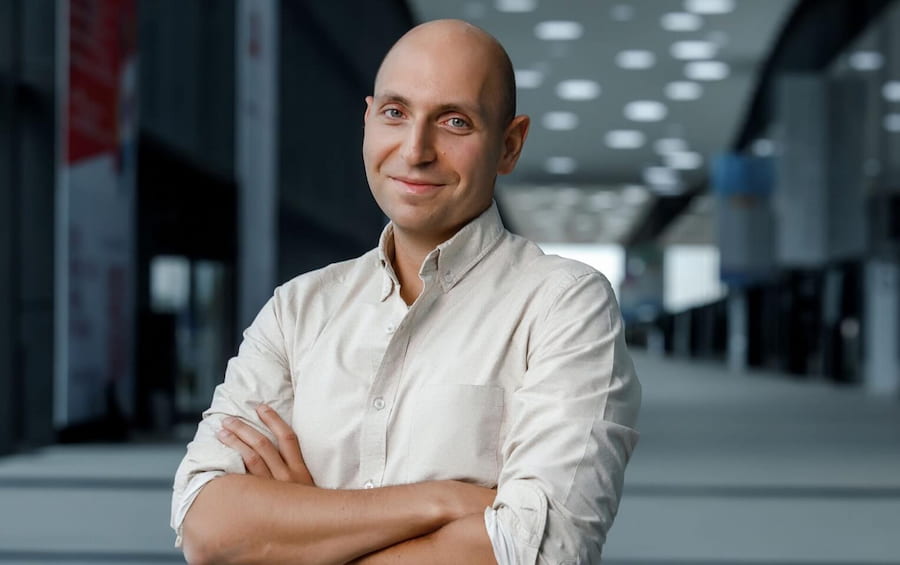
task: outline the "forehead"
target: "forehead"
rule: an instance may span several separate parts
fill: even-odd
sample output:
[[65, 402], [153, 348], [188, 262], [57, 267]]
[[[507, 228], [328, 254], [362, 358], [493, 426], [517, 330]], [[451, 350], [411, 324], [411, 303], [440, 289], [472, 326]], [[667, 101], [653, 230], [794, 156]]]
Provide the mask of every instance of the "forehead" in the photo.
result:
[[489, 56], [483, 47], [471, 41], [469, 45], [444, 41], [439, 38], [427, 38], [427, 41], [410, 41], [396, 46], [387, 56], [376, 78], [375, 89], [376, 98], [390, 94], [397, 95], [414, 102], [442, 105], [471, 105], [493, 110], [499, 98], [499, 92]]

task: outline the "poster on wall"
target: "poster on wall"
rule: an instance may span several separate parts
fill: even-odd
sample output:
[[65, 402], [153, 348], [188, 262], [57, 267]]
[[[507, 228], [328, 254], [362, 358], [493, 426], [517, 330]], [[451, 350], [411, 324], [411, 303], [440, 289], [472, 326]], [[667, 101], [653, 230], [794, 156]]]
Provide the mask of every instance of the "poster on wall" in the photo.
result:
[[718, 155], [714, 162], [711, 182], [716, 197], [717, 237], [720, 254], [720, 277], [723, 282], [736, 288], [749, 286], [768, 280], [775, 271], [774, 253], [775, 245], [775, 223], [771, 201], [773, 188], [774, 166], [772, 157], [759, 157], [734, 153]]
[[136, 0], [68, 0], [60, 18], [63, 70], [60, 79], [60, 150], [58, 158], [57, 233], [56, 368], [54, 398], [54, 421], [57, 429], [131, 414], [133, 402], [134, 372], [133, 368], [135, 219], [137, 116], [137, 41]]

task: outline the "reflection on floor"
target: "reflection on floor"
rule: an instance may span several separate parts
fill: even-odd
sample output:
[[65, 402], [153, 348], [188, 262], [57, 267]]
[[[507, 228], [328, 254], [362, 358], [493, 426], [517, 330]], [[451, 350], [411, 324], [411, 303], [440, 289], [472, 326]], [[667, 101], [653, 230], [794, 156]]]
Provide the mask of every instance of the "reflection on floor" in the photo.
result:
[[[733, 375], [718, 365], [659, 359], [638, 354], [635, 359], [644, 385], [640, 443], [630, 467], [619, 516], [607, 543], [604, 563], [624, 565], [871, 564], [900, 563], [900, 399], [869, 398], [863, 391], [768, 374]], [[111, 563], [132, 564], [182, 563], [167, 525], [171, 477], [183, 451], [183, 444], [110, 446], [57, 446], [35, 453], [0, 459], [0, 563], [83, 564]]]

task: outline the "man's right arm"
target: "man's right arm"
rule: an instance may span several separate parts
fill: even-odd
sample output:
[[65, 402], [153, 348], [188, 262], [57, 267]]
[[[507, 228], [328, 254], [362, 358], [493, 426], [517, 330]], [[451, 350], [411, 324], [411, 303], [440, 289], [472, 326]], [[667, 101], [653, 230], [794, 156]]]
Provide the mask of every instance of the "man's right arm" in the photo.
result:
[[183, 520], [184, 554], [190, 564], [222, 563], [344, 563], [395, 544], [430, 533], [463, 516], [480, 513], [493, 502], [494, 491], [449, 480], [354, 491], [321, 489], [313, 486], [260, 478], [250, 475], [226, 475], [206, 483]]

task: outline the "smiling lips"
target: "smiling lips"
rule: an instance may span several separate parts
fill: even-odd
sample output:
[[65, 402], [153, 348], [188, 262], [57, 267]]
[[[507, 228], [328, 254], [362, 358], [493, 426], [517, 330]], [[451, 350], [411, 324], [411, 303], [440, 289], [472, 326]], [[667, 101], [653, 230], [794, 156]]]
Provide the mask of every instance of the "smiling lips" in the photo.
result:
[[415, 194], [426, 194], [436, 190], [443, 186], [442, 184], [428, 182], [427, 180], [404, 177], [396, 177], [392, 176], [390, 178], [402, 186], [407, 192]]

